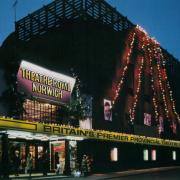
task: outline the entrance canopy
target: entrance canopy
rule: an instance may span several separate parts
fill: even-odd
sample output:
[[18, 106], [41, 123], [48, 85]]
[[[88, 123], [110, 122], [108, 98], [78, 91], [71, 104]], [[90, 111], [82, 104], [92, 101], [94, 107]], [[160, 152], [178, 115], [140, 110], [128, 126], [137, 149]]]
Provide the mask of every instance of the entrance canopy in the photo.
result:
[[10, 129], [6, 130], [0, 131], [1, 134], [3, 132], [8, 134], [8, 138], [11, 139], [20, 139], [31, 140], [48, 141], [52, 141], [67, 140], [65, 139], [69, 140], [73, 140], [80, 141], [85, 139], [84, 137], [68, 136], [62, 136], [64, 135], [60, 136], [51, 134], [37, 133], [24, 131], [12, 130], [8, 130]]
[[164, 146], [175, 147], [180, 148], [180, 141], [169, 140], [157, 138], [142, 136], [135, 135], [122, 133], [113, 132], [101, 130], [96, 130], [90, 129], [92, 130], [86, 129], [76, 128], [69, 126], [64, 125], [50, 124], [42, 123], [17, 120], [1, 117], [0, 118], [0, 127], [4, 130], [12, 130], [35, 133], [39, 133], [45, 135], [48, 139], [46, 140], [50, 140], [49, 136], [50, 137], [57, 137], [61, 136], [81, 138], [85, 138], [101, 140], [107, 140], [121, 142], [133, 143], [144, 144], [153, 145]]

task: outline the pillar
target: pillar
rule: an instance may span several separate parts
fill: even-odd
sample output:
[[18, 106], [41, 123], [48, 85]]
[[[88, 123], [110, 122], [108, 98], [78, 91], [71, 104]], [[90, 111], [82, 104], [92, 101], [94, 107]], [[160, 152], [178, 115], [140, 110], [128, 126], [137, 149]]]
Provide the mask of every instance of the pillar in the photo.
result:
[[71, 174], [70, 163], [70, 157], [69, 144], [69, 140], [65, 140], [65, 167], [64, 174], [66, 175], [70, 175]]
[[8, 143], [9, 145], [8, 138], [8, 134], [4, 134], [6, 133], [2, 134], [2, 161], [1, 165], [3, 178], [7, 179], [8, 177], [9, 179], [10, 169], [10, 164], [9, 160], [8, 147], [9, 146]]

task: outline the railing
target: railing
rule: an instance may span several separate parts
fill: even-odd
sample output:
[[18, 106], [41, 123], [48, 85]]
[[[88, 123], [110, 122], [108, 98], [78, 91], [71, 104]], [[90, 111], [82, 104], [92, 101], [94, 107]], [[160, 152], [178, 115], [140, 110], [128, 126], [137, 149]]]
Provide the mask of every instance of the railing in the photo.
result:
[[62, 20], [65, 19], [91, 18], [103, 24], [107, 25], [111, 27], [116, 31], [122, 31], [127, 29], [133, 26], [133, 24], [125, 17], [120, 14], [115, 8], [111, 7], [108, 3], [103, 0], [54, 0], [53, 2], [46, 6], [38, 10], [31, 14], [16, 22], [16, 31], [18, 39], [26, 41], [30, 40], [33, 36], [41, 35], [45, 33], [50, 29], [53, 28], [57, 28], [61, 26], [62, 26]]

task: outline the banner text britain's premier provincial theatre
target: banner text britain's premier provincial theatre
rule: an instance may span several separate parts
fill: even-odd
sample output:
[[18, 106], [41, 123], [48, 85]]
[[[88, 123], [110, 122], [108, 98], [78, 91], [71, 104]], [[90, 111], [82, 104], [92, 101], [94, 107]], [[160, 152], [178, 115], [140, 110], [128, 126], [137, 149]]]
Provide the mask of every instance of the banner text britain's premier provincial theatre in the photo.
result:
[[51, 101], [58, 103], [66, 104], [70, 99], [71, 93], [73, 89], [75, 83], [75, 79], [65, 75], [51, 71], [26, 61], [22, 61], [19, 69], [17, 77], [18, 83], [18, 90], [32, 96]]
[[71, 127], [63, 125], [48, 124], [33, 122], [22, 121], [18, 120], [14, 120], [0, 117], [0, 128], [6, 129], [8, 130], [10, 129], [22, 131], [27, 131], [35, 133], [43, 133], [51, 135], [64, 136], [74, 136], [78, 137], [89, 138], [99, 140], [107, 140], [119, 142], [141, 144], [151, 145], [162, 146], [167, 146], [171, 147], [180, 148], [180, 141], [170, 140], [151, 137], [140, 136], [136, 135], [122, 133], [112, 132], [100, 130], [84, 129]]

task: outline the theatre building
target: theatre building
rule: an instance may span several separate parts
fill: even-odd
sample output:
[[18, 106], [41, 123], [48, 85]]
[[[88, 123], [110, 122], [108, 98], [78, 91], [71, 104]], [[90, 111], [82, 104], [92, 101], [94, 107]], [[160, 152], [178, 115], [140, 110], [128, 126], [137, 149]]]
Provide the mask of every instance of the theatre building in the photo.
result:
[[44, 167], [48, 173], [55, 173], [57, 169], [59, 174], [69, 174], [82, 169], [81, 163], [84, 154], [88, 156], [91, 162], [90, 172], [107, 172], [118, 171], [132, 168], [135, 169], [164, 166], [180, 165], [180, 119], [179, 115], [180, 109], [179, 85], [177, 82], [180, 77], [178, 72], [180, 67], [179, 61], [162, 48], [156, 40], [150, 37], [146, 31], [139, 26], [133, 24], [105, 1], [83, 0], [56, 0], [49, 4], [19, 20], [15, 24], [15, 32], [9, 35], [0, 48], [0, 83], [0, 157], [1, 171], [5, 177], [14, 173], [14, 158], [17, 153], [20, 158], [19, 173], [26, 173], [27, 156], [29, 152], [32, 156], [33, 162], [32, 172], [36, 173], [43, 172]]

